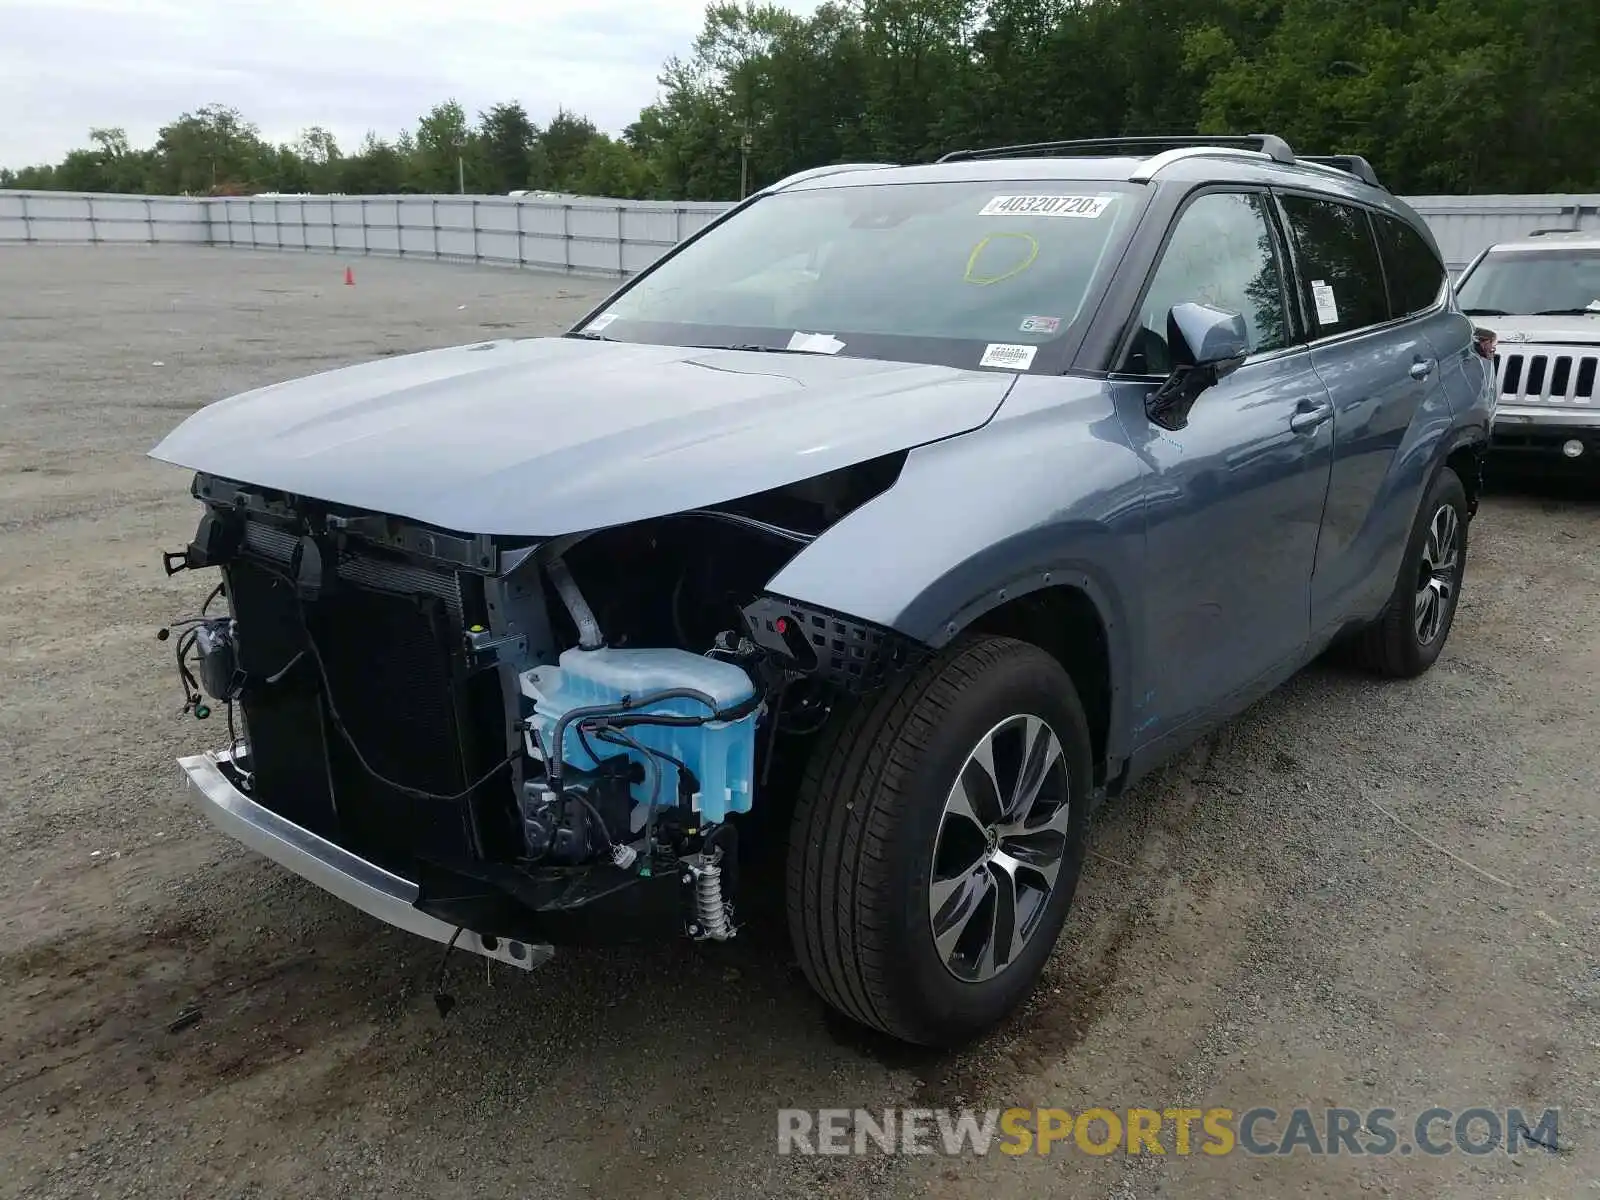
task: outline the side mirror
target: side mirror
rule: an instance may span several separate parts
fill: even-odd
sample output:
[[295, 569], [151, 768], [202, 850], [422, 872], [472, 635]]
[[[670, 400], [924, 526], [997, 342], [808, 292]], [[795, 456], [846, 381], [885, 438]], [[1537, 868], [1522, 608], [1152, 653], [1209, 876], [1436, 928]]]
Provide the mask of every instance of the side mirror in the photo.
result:
[[1189, 412], [1202, 393], [1238, 368], [1249, 354], [1249, 330], [1242, 314], [1198, 303], [1185, 303], [1174, 306], [1167, 316], [1167, 341], [1176, 367], [1146, 404], [1147, 414], [1155, 424], [1172, 431], [1184, 429]]

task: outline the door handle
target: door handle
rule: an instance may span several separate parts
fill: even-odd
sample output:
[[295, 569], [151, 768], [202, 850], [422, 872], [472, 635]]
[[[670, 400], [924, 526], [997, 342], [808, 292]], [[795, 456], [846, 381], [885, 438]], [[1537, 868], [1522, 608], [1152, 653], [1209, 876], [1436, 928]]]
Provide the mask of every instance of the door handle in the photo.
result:
[[1299, 410], [1292, 415], [1290, 421], [1290, 428], [1297, 433], [1307, 432], [1315, 429], [1331, 418], [1334, 412], [1334, 405], [1328, 401], [1317, 403], [1302, 401]]
[[1433, 372], [1436, 363], [1432, 359], [1418, 358], [1409, 369], [1409, 373], [1412, 379], [1419, 381], [1425, 381]]

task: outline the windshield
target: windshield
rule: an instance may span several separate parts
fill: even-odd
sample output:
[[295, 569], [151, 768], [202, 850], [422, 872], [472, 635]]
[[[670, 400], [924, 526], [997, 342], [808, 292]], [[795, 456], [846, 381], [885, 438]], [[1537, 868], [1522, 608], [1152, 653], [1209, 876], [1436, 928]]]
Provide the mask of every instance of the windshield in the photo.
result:
[[1458, 287], [1459, 305], [1468, 312], [1486, 315], [1536, 315], [1593, 311], [1600, 315], [1600, 250], [1576, 249], [1490, 252]]
[[1012, 370], [1058, 371], [1064, 368], [1065, 342], [1110, 267], [1142, 197], [1126, 184], [1009, 182], [854, 185], [786, 192], [763, 197], [646, 274], [585, 328], [582, 334], [624, 341], [817, 353]]

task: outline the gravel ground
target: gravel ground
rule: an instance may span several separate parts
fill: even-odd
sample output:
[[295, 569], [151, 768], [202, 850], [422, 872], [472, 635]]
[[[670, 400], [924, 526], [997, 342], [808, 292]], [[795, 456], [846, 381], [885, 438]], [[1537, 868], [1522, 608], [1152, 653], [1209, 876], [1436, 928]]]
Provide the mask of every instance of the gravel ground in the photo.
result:
[[[1066, 1197], [1580, 1197], [1600, 1194], [1600, 887], [1595, 854], [1600, 828], [1600, 505], [1593, 494], [1514, 489], [1492, 496], [1475, 526], [1469, 584], [1447, 654], [1424, 680], [1388, 687], [1326, 667], [1314, 668], [1099, 816], [1079, 902], [1030, 1011], [978, 1048], [944, 1058], [898, 1051], [844, 1029], [807, 993], [780, 937], [748, 937], [711, 953], [677, 944], [642, 953], [570, 953], [528, 978], [457, 958], [452, 985], [460, 1006], [442, 1025], [429, 998], [436, 948], [385, 928], [225, 841], [185, 803], [171, 759], [224, 736], [180, 718], [169, 656], [153, 630], [200, 599], [204, 582], [163, 577], [156, 552], [185, 542], [196, 518], [184, 475], [143, 457], [160, 435], [199, 405], [241, 389], [383, 354], [561, 327], [604, 290], [589, 281], [359, 259], [352, 289], [339, 259], [179, 248], [0, 248], [0, 845], [0, 1196], [592, 1195]], [[775, 1153], [777, 1107], [1058, 1106], [1393, 1107], [1401, 1127], [1428, 1107], [1561, 1108], [1561, 1153], [1370, 1157], [1131, 1156], [795, 1157]]]

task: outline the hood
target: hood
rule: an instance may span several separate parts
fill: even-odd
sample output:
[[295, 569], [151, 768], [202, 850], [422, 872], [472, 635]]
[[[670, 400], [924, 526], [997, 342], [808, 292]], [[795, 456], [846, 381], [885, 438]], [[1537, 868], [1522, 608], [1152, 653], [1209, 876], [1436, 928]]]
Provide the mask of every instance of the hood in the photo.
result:
[[1477, 316], [1471, 318], [1476, 325], [1493, 331], [1501, 343], [1513, 350], [1519, 343], [1600, 345], [1600, 314], [1592, 316], [1509, 316], [1505, 317]]
[[242, 482], [470, 533], [551, 536], [614, 525], [738, 498], [980, 427], [991, 418], [1016, 378], [1012, 374], [819, 355], [704, 350], [558, 338], [490, 342], [386, 359], [273, 385], [211, 404], [188, 418], [150, 452], [160, 461]]

